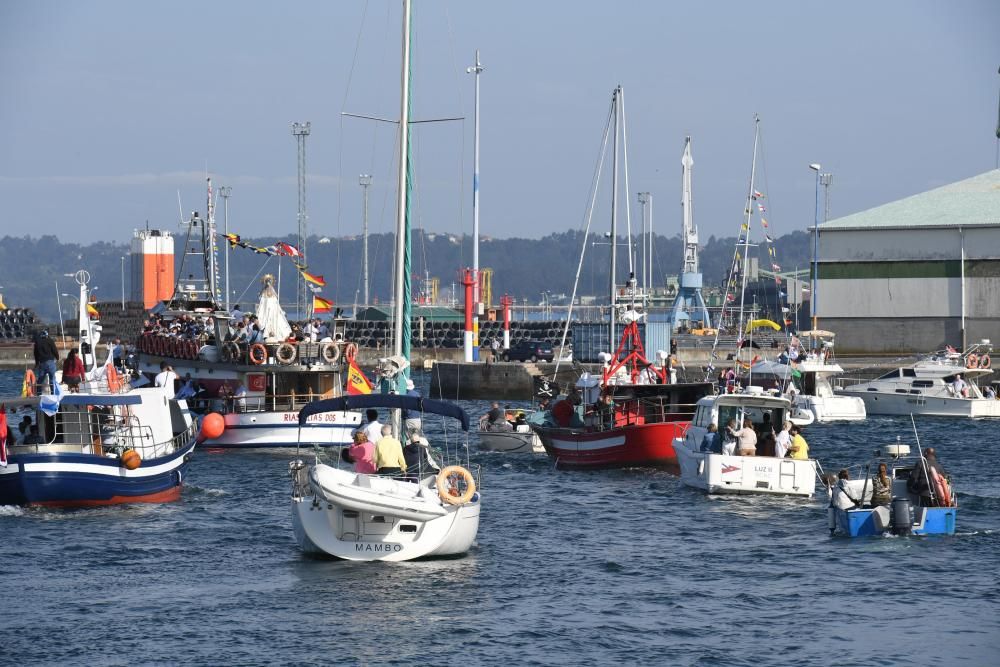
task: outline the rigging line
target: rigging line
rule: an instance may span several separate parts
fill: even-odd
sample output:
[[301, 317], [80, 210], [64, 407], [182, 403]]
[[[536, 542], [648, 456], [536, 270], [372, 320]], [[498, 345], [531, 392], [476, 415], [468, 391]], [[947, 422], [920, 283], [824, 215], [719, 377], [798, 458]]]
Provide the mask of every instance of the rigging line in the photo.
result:
[[[260, 275], [274, 256], [268, 256], [268, 257], [257, 272], [249, 282], [247, 286], [237, 299], [235, 300], [237, 304], [242, 301], [244, 296]], [[280, 297], [279, 299], [279, 307], [280, 305]]]
[[631, 192], [629, 188], [629, 176], [627, 150], [627, 138], [626, 107], [624, 99], [624, 93], [622, 90], [621, 98], [622, 138], [624, 170], [624, 186], [625, 190], [627, 241], [627, 248], [629, 263], [629, 268], [630, 278], [634, 276], [635, 270], [634, 261], [634, 251], [631, 232], [630, 210]]
[[[565, 354], [565, 346], [572, 318], [572, 313], [580, 277], [585, 257], [588, 238], [593, 216], [601, 174], [607, 151], [608, 139], [616, 107], [616, 100], [612, 99], [601, 142], [601, 149], [592, 179], [590, 201], [585, 213], [585, 224], [580, 256], [566, 318], [560, 343], [560, 350], [553, 373], [553, 380], [557, 377], [560, 364]], [[614, 317], [613, 311], [609, 314]]]

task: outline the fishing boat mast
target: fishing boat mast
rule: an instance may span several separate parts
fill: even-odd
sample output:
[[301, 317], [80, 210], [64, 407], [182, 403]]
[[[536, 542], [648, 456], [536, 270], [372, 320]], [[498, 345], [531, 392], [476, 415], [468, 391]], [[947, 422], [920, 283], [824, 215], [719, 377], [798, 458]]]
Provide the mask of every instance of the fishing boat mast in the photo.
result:
[[618, 85], [613, 92], [614, 122], [613, 146], [612, 189], [611, 224], [610, 240], [611, 248], [609, 288], [609, 349], [614, 350], [616, 337], [616, 299], [617, 287], [616, 283], [617, 255], [617, 220], [618, 198], [618, 182], [619, 132], [621, 109], [622, 86]]
[[754, 115], [755, 127], [753, 154], [750, 179], [745, 210], [745, 220], [740, 238], [743, 248], [742, 255], [740, 307], [738, 319], [738, 326], [737, 333], [738, 347], [736, 351], [736, 360], [739, 361], [739, 352], [742, 348], [744, 334], [745, 294], [748, 281], [748, 268], [749, 264], [748, 253], [750, 245], [749, 241], [756, 169], [756, 161], [759, 138], [759, 116]]

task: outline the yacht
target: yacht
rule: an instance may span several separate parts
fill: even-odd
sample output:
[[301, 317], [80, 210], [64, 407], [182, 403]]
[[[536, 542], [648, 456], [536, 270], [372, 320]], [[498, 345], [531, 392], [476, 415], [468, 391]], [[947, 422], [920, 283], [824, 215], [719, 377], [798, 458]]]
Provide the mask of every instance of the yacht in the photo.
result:
[[951, 417], [1000, 417], [1000, 401], [984, 395], [979, 383], [992, 374], [990, 354], [992, 347], [987, 339], [962, 352], [950, 348], [927, 356], [910, 365], [897, 368], [873, 380], [839, 388], [838, 394], [862, 398], [868, 414], [893, 415], [917, 415]]

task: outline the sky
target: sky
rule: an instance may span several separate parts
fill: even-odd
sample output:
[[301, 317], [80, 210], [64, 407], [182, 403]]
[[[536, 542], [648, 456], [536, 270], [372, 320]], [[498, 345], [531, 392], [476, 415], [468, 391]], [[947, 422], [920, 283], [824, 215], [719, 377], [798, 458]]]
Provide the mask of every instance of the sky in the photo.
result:
[[[472, 233], [473, 77], [465, 71], [481, 49], [481, 234], [530, 238], [582, 227], [612, 90], [624, 86], [631, 217], [638, 226], [637, 192], [652, 193], [654, 228], [668, 237], [680, 233], [680, 159], [685, 136], [692, 136], [694, 213], [702, 238], [737, 235], [750, 175], [755, 113], [761, 116], [762, 152], [755, 188], [768, 195], [771, 229], [778, 235], [812, 226], [816, 185], [810, 162], [833, 174], [829, 192], [832, 219], [995, 168], [1000, 55], [1000, 4], [994, 0], [928, 1], [624, 2], [414, 1], [412, 119], [460, 118], [464, 120], [414, 125], [415, 225], [446, 233]], [[0, 7], [0, 236], [53, 234], [67, 241], [126, 241], [139, 226], [176, 229], [181, 213], [205, 209], [204, 176], [231, 188], [229, 228], [245, 236], [284, 235], [297, 231], [296, 145], [290, 123], [310, 121], [306, 155], [309, 233], [332, 236], [360, 234], [362, 198], [358, 174], [371, 173], [370, 229], [381, 232], [393, 228], [395, 124], [341, 116], [345, 112], [395, 119], [399, 114], [400, 1], [315, 2], [175, 2], [4, 0]], [[608, 182], [602, 183], [594, 225], [608, 225]]]

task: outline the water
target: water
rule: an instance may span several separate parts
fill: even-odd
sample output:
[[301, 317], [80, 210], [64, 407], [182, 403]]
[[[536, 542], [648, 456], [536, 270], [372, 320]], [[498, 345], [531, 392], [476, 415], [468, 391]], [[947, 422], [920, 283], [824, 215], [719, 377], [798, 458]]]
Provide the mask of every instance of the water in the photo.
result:
[[[484, 466], [483, 514], [477, 547], [459, 559], [392, 564], [340, 562], [303, 558], [292, 538], [286, 453], [197, 451], [180, 503], [74, 511], [0, 508], [2, 580], [7, 603], [0, 619], [0, 665], [401, 664], [605, 665], [609, 663], [699, 665], [848, 665], [995, 664], [1000, 642], [1000, 587], [994, 567], [1000, 541], [1000, 476], [993, 458], [998, 422], [919, 421], [922, 442], [936, 445], [942, 465], [955, 477], [960, 505], [959, 533], [954, 537], [851, 540], [828, 537], [824, 499], [714, 499], [685, 488], [669, 473], [643, 470], [571, 472], [553, 470], [545, 457], [495, 454], [473, 455]], [[908, 421], [876, 417], [861, 425], [811, 426], [805, 434], [827, 471], [863, 461], [874, 447], [897, 438], [912, 442]], [[19, 375], [0, 372], [0, 394], [19, 388]], [[474, 416], [486, 411], [485, 402], [466, 402]]]

